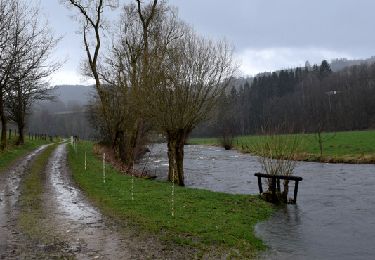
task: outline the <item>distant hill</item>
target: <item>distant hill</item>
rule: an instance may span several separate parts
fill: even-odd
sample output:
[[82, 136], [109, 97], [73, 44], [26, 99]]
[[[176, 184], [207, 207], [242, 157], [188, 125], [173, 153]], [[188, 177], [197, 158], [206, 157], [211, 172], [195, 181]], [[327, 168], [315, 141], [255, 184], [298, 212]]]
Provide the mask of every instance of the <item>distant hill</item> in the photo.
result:
[[367, 64], [371, 64], [375, 63], [375, 56], [370, 57], [372, 58], [364, 59], [358, 59], [350, 60], [345, 58], [337, 59], [332, 60], [330, 64], [332, 71], [339, 71], [348, 67], [356, 65]]
[[68, 136], [77, 135], [85, 139], [93, 138], [96, 134], [95, 130], [91, 126], [88, 121], [86, 111], [86, 106], [93, 95], [95, 91], [93, 86], [73, 85], [60, 85], [51, 89], [51, 95], [54, 96], [54, 100], [46, 100], [38, 102], [33, 106], [32, 112], [28, 119], [28, 124], [29, 132], [34, 133], [44, 133], [50, 135]]
[[58, 100], [66, 104], [71, 103], [75, 103], [81, 105], [86, 105], [92, 96], [94, 92], [95, 94], [95, 90], [93, 86], [75, 85], [58, 85], [60, 86], [55, 86], [52, 91], [52, 95]]

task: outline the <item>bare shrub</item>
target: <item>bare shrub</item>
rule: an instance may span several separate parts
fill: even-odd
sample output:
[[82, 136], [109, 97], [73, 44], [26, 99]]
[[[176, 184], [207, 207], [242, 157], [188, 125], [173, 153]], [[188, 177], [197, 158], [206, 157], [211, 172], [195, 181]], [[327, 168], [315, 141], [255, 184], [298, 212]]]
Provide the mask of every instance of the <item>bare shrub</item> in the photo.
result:
[[[254, 145], [254, 150], [259, 156], [258, 160], [261, 165], [263, 172], [270, 175], [284, 175], [289, 176], [293, 175], [296, 164], [296, 157], [298, 153], [301, 142], [301, 136], [294, 134], [286, 134], [282, 135], [274, 134], [279, 131], [268, 131], [256, 145]], [[278, 197], [280, 201], [287, 202], [287, 198], [289, 189], [289, 181], [284, 179], [283, 187], [283, 191], [278, 190]], [[271, 180], [268, 181], [268, 192], [272, 191], [271, 190]], [[277, 186], [279, 187], [279, 182]]]

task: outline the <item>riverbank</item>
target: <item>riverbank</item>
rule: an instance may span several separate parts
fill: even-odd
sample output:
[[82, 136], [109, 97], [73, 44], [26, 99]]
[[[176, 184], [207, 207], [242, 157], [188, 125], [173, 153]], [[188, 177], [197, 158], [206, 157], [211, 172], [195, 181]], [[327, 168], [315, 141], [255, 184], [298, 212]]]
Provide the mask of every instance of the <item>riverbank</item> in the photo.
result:
[[[337, 163], [364, 164], [375, 164], [375, 130], [370, 130], [368, 131], [354, 131], [331, 133], [323, 133], [323, 156], [320, 156], [319, 144], [314, 134], [301, 134], [297, 135], [301, 142], [300, 150], [296, 157], [297, 160], [302, 161]], [[241, 136], [234, 138], [233, 143], [234, 148], [244, 153], [249, 153], [257, 155], [256, 146], [265, 139], [263, 136]], [[193, 138], [189, 140], [189, 144], [197, 144], [219, 146], [220, 144], [220, 140], [216, 138]]]
[[[245, 195], [234, 195], [198, 189], [174, 187], [174, 195], [172, 200], [172, 187], [170, 183], [140, 179], [121, 174], [108, 165], [106, 169], [105, 184], [103, 180], [102, 161], [94, 155], [91, 143], [82, 142], [78, 145], [77, 154], [70, 146], [68, 157], [68, 161], [75, 181], [91, 200], [105, 213], [119, 220], [135, 226], [142, 232], [149, 233], [160, 238], [172, 247], [179, 246], [197, 250], [199, 256], [229, 257], [248, 258], [253, 257], [266, 248], [262, 241], [257, 238], [254, 233], [255, 224], [268, 218], [275, 210], [271, 205], [261, 200], [257, 196]], [[84, 171], [85, 151], [87, 155], [87, 170]]]
[[50, 141], [40, 140], [30, 140], [27, 136], [25, 139], [25, 144], [23, 145], [17, 145], [15, 144], [16, 140], [16, 138], [9, 140], [9, 144], [7, 148], [3, 151], [0, 151], [0, 172], [4, 170], [8, 167], [19, 158], [20, 158], [38, 147], [44, 144], [50, 143], [48, 142]]

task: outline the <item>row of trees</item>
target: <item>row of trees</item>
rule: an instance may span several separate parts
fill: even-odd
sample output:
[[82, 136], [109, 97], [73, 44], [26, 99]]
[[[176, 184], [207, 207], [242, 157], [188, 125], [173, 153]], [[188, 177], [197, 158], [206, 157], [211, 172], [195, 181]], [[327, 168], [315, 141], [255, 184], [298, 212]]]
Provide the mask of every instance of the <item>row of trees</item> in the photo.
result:
[[87, 1], [67, 0], [66, 3], [81, 14], [84, 46], [87, 54], [86, 73], [94, 78], [96, 83], [97, 96], [90, 106], [91, 115], [90, 119], [102, 134], [102, 138], [111, 144], [123, 162], [131, 168], [144, 143], [147, 133], [151, 130], [164, 134], [167, 138], [169, 163], [169, 180], [184, 186], [183, 162], [185, 141], [191, 132], [214, 108], [219, 98], [224, 92], [235, 70], [232, 59], [232, 48], [225, 42], [215, 42], [201, 37], [188, 25], [178, 18], [177, 10], [169, 6], [163, 1], [154, 0], [147, 3], [137, 0], [122, 7], [120, 21], [113, 34], [112, 44], [102, 53], [101, 44], [104, 38], [103, 15], [106, 6], [115, 7], [114, 3], [103, 0]]
[[298, 132], [310, 132], [319, 134], [323, 131], [337, 131], [366, 129], [375, 127], [375, 64], [364, 64], [350, 67], [337, 72], [332, 72], [327, 61], [323, 61], [320, 66], [316, 65], [312, 67], [299, 68], [260, 75], [253, 79], [251, 84], [247, 83], [237, 89], [233, 87], [231, 91], [222, 96], [220, 106], [215, 112], [215, 119], [209, 124], [201, 125], [196, 134], [210, 136], [256, 134], [261, 132], [264, 127], [276, 129], [282, 125], [287, 125], [289, 131]]
[[65, 103], [58, 99], [54, 99], [53, 101], [36, 104], [32, 109], [32, 113], [28, 118], [27, 128], [29, 133], [43, 133], [52, 136], [70, 137], [76, 135], [81, 139], [89, 140], [95, 138], [96, 134], [88, 120], [87, 115], [86, 106], [72, 101], [72, 102]]
[[46, 21], [41, 20], [38, 7], [31, 5], [28, 1], [18, 0], [12, 1], [4, 0], [0, 0], [0, 101], [1, 135], [1, 149], [5, 149], [7, 145], [7, 140], [6, 135], [8, 122], [12, 121], [16, 123], [18, 127], [19, 137], [18, 144], [24, 144], [24, 130], [26, 122], [26, 117], [34, 101], [48, 98], [47, 81], [48, 76], [60, 67], [58, 63], [48, 61], [51, 53], [58, 41], [51, 32]]

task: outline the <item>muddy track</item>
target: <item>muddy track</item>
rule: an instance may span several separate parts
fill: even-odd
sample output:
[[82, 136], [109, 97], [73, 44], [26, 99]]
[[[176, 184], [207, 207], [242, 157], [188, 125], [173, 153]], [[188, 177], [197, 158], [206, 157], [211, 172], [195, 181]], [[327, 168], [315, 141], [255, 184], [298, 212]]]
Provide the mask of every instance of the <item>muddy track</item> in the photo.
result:
[[67, 154], [66, 147], [66, 143], [58, 146], [51, 156], [46, 169], [47, 175], [45, 186], [45, 192], [43, 196], [44, 208], [47, 217], [46, 224], [51, 227], [61, 243], [68, 246], [63, 251], [71, 253], [75, 258], [82, 259], [186, 259], [191, 258], [193, 252], [176, 248], [172, 249], [164, 245], [157, 239], [151, 236], [142, 236], [129, 226], [123, 225], [101, 214], [100, 210], [95, 207], [77, 187], [72, 180], [66, 161]]
[[27, 174], [29, 168], [32, 162], [48, 145], [44, 145], [30, 153], [26, 156], [19, 159], [10, 167], [5, 171], [0, 173], [0, 259], [16, 257], [15, 252], [23, 243], [17, 227], [17, 220], [19, 212], [19, 208], [18, 201], [20, 196], [21, 190], [20, 188], [23, 177]]
[[87, 200], [80, 190], [74, 185], [70, 177], [66, 164], [66, 145], [62, 144], [53, 153], [49, 160], [47, 168], [48, 175], [46, 179], [46, 185], [44, 197], [44, 209], [47, 213], [47, 222], [52, 226], [59, 237], [64, 240], [75, 257], [92, 259], [96, 258], [105, 259], [127, 259], [131, 255], [123, 237], [114, 230], [108, 227], [101, 213], [93, 206]]
[[[36, 174], [36, 179], [42, 188], [36, 196], [37, 202], [33, 198], [29, 204], [23, 202], [30, 190], [26, 183], [35, 174], [29, 175], [34, 159], [48, 146], [43, 146], [18, 161], [5, 172], [0, 174], [0, 259], [187, 259], [196, 258], [197, 251], [173, 245], [166, 245], [154, 236], [140, 232], [129, 223], [120, 222], [105, 216], [86, 197], [81, 190], [77, 188], [72, 180], [70, 172], [67, 166], [67, 157], [66, 144], [60, 144], [51, 154], [42, 172]], [[24, 220], [32, 225], [24, 224]]]

